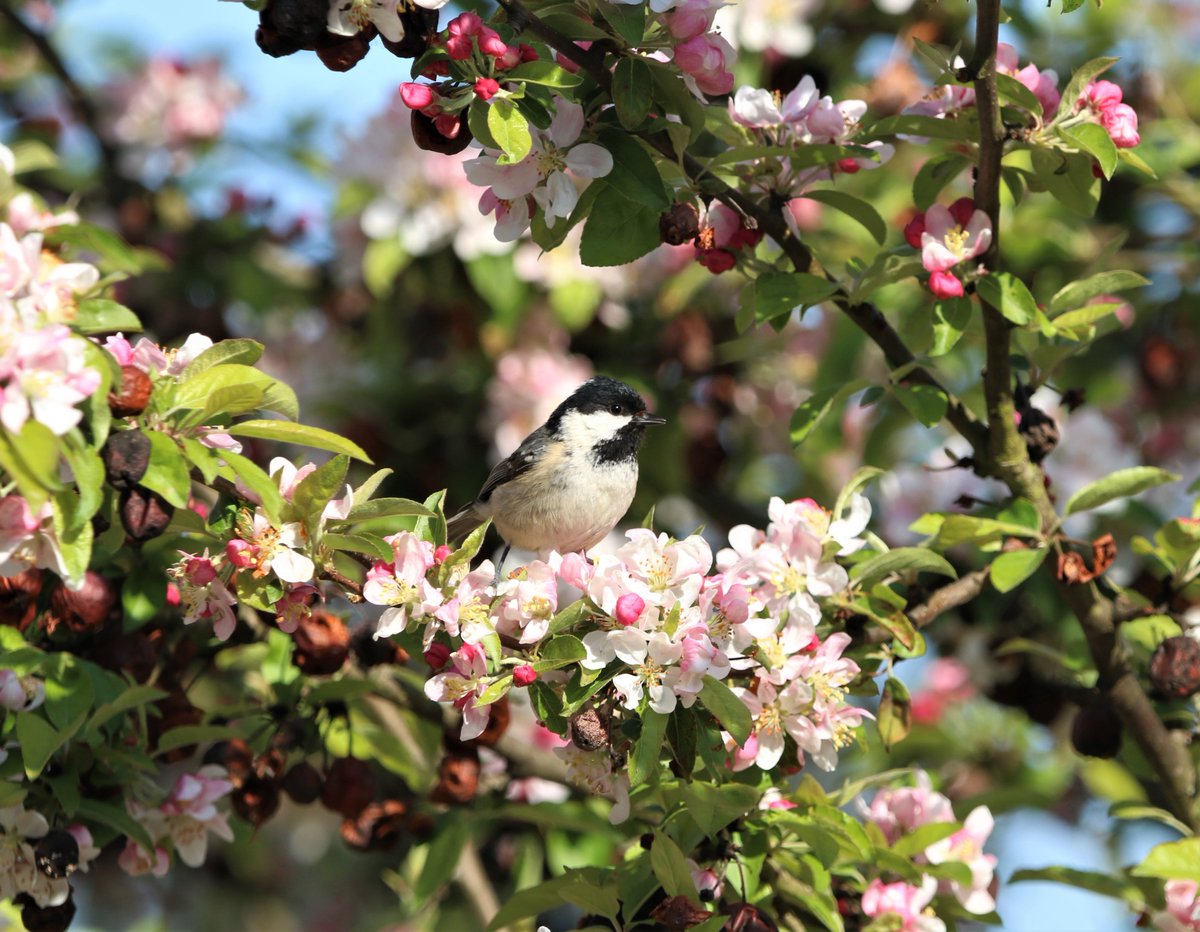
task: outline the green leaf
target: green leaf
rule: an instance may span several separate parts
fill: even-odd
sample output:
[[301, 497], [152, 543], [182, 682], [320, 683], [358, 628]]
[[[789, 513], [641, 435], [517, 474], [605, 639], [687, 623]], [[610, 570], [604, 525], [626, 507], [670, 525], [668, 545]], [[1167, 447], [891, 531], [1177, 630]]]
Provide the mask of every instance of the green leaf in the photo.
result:
[[492, 136], [488, 123], [491, 111], [491, 104], [476, 96], [470, 103], [467, 113], [467, 122], [473, 136], [483, 146], [490, 149], [501, 149], [500, 145]]
[[804, 442], [816, 426], [829, 412], [833, 406], [866, 387], [870, 383], [862, 378], [836, 388], [816, 392], [797, 407], [791, 419], [790, 436], [793, 445], [799, 445]]
[[894, 392], [901, 404], [917, 421], [927, 427], [936, 426], [945, 415], [948, 405], [948, 399], [944, 391], [934, 386], [919, 383], [915, 384], [901, 384], [893, 385]]
[[98, 453], [90, 446], [78, 445], [68, 439], [61, 449], [71, 469], [78, 491], [67, 526], [69, 533], [78, 533], [83, 523], [91, 520], [98, 510], [103, 501], [103, 489], [105, 474], [103, 463]]
[[322, 512], [334, 496], [345, 490], [345, 480], [350, 460], [344, 453], [335, 456], [307, 475], [295, 488], [292, 495], [292, 501], [295, 509], [309, 529], [310, 537], [320, 525]]
[[642, 717], [642, 728], [629, 761], [628, 773], [631, 787], [635, 787], [649, 780], [656, 775], [659, 765], [659, 760], [664, 744], [668, 715], [647, 708]]
[[992, 563], [989, 570], [990, 580], [994, 588], [1001, 593], [1006, 593], [1014, 589], [1031, 576], [1042, 563], [1049, 552], [1047, 548], [1026, 548], [1001, 553]]
[[1060, 121], [1075, 113], [1074, 104], [1083, 93], [1087, 85], [1117, 62], [1120, 58], [1114, 57], [1098, 57], [1087, 62], [1074, 72], [1064, 91], [1061, 99], [1062, 103], [1056, 121]]
[[916, 208], [922, 211], [927, 210], [937, 199], [941, 191], [964, 171], [972, 163], [968, 157], [959, 153], [950, 152], [941, 154], [929, 159], [923, 164], [913, 182], [913, 197]]
[[1061, 313], [1071, 308], [1081, 307], [1095, 297], [1149, 285], [1150, 281], [1138, 273], [1128, 270], [1110, 270], [1097, 273], [1081, 280], [1069, 283], [1058, 291], [1050, 301], [1049, 310], [1052, 315]]
[[363, 554], [384, 562], [391, 562], [394, 558], [394, 549], [380, 537], [370, 534], [345, 534], [326, 532], [321, 535], [321, 545], [336, 550]]
[[703, 679], [703, 686], [699, 696], [700, 701], [740, 746], [745, 743], [753, 729], [753, 720], [749, 710], [739, 697], [722, 682], [706, 675]]
[[149, 462], [140, 484], [156, 492], [176, 508], [186, 508], [190, 497], [191, 485], [188, 463], [175, 439], [160, 431], [145, 431], [151, 446]]
[[571, 635], [560, 635], [551, 639], [544, 644], [538, 659], [533, 665], [538, 673], [563, 667], [582, 660], [586, 657], [586, 650], [582, 642], [577, 638]]
[[877, 727], [885, 749], [890, 750], [892, 746], [906, 738], [912, 728], [912, 707], [907, 687], [899, 679], [889, 676], [884, 686], [877, 712]]
[[939, 547], [944, 548], [963, 543], [985, 544], [996, 541], [1005, 536], [1036, 538], [1041, 536], [1039, 531], [1014, 522], [964, 515], [947, 515], [937, 531], [937, 543]]
[[981, 298], [993, 306], [1008, 320], [1020, 326], [1034, 322], [1038, 311], [1036, 301], [1025, 284], [1018, 278], [1009, 273], [997, 272], [980, 279], [977, 284], [977, 291]]
[[9, 147], [13, 155], [14, 165], [14, 176], [30, 172], [56, 168], [59, 164], [58, 154], [49, 146], [41, 140], [23, 139], [12, 141]]
[[605, 126], [599, 134], [599, 143], [611, 154], [613, 161], [612, 171], [603, 177], [605, 184], [629, 200], [661, 212], [670, 206], [671, 200], [655, 163], [645, 148], [631, 135], [615, 128]]
[[206, 370], [222, 364], [235, 364], [251, 366], [260, 359], [264, 349], [262, 344], [250, 339], [238, 338], [219, 341], [196, 356], [187, 366], [179, 376], [180, 381], [186, 381]]
[[413, 259], [398, 236], [393, 236], [389, 238], [369, 240], [365, 247], [362, 260], [362, 271], [363, 281], [371, 295], [380, 299], [385, 298], [392, 294], [398, 277]]
[[497, 143], [503, 154], [498, 160], [500, 164], [515, 164], [520, 162], [531, 152], [532, 138], [527, 119], [510, 99], [494, 98], [488, 102], [487, 126], [493, 140]]
[[731, 822], [757, 807], [762, 794], [756, 787], [734, 783], [716, 786], [700, 781], [682, 784], [680, 790], [687, 804], [686, 812], [703, 832], [711, 837]]
[[615, 188], [597, 180], [589, 188], [597, 191], [591, 212], [585, 223], [580, 243], [580, 260], [586, 266], [599, 267], [621, 265], [631, 262], [655, 249], [661, 242], [658, 223], [662, 208], [650, 207], [630, 200]]
[[504, 904], [492, 919], [487, 928], [489, 932], [507, 928], [519, 920], [533, 917], [552, 908], [561, 906], [563, 902], [562, 889], [573, 881], [568, 873], [533, 887], [517, 891], [506, 898]]
[[607, 2], [607, 0], [598, 0], [596, 8], [617, 34], [629, 46], [638, 46], [642, 41], [645, 33], [646, 11], [644, 4], [626, 4]]
[[892, 851], [906, 858], [911, 858], [925, 851], [929, 846], [954, 834], [962, 828], [961, 823], [952, 821], [931, 823], [921, 825], [902, 836], [891, 847]]
[[[67, 578], [68, 584], [77, 586], [81, 584], [90, 562], [94, 537], [93, 525], [89, 520], [73, 526], [68, 526], [68, 518], [60, 495], [56, 495], [51, 502], [53, 509], [53, 524]], [[73, 501], [69, 507], [76, 508], [77, 504]], [[73, 493], [66, 493], [74, 499]]]
[[933, 343], [929, 351], [931, 357], [942, 356], [949, 352], [958, 342], [971, 320], [973, 305], [969, 298], [962, 297], [938, 301], [933, 308]]
[[853, 495], [858, 492], [884, 473], [882, 469], [872, 466], [861, 466], [849, 479], [839, 492], [832, 513], [836, 517], [841, 516]]
[[1149, 852], [1144, 860], [1133, 868], [1132, 873], [1136, 876], [1166, 879], [1180, 879], [1200, 882], [1200, 837], [1192, 837], [1157, 845]]
[[1124, 820], [1147, 820], [1156, 821], [1169, 827], [1183, 836], [1191, 835], [1191, 829], [1173, 815], [1165, 810], [1138, 802], [1115, 802], [1109, 808], [1109, 816]]
[[115, 717], [134, 708], [156, 702], [168, 694], [163, 690], [147, 685], [128, 686], [116, 699], [99, 706], [95, 709], [85, 727], [84, 732], [97, 731]]
[[1094, 157], [1099, 165], [1105, 178], [1111, 178], [1118, 164], [1118, 150], [1108, 133], [1102, 126], [1090, 122], [1070, 127], [1058, 127], [1057, 134], [1070, 144]]
[[997, 72], [992, 75], [996, 81], [998, 90], [1002, 98], [1017, 106], [1022, 108], [1037, 116], [1041, 116], [1043, 111], [1042, 104], [1034, 93], [1016, 78], [1008, 74]]
[[54, 659], [54, 667], [46, 670], [44, 710], [51, 723], [67, 737], [73, 735], [91, 710], [95, 696], [91, 679], [81, 665], [77, 664], [71, 654], [58, 654]]
[[450, 813], [438, 827], [429, 846], [425, 862], [413, 890], [417, 903], [422, 903], [436, 891], [453, 879], [460, 857], [470, 837], [470, 823], [460, 813]]
[[1096, 323], [1115, 312], [1121, 305], [1120, 301], [1096, 303], [1062, 313], [1049, 322], [1052, 332], [1072, 340], [1083, 340], [1091, 338]]
[[626, 130], [634, 130], [644, 122], [652, 106], [654, 82], [650, 67], [639, 57], [622, 57], [613, 71], [612, 96], [619, 122]]
[[244, 456], [225, 450], [221, 455], [229, 470], [257, 495], [268, 517], [278, 527], [283, 507], [283, 501], [276, 482], [259, 466]]
[[182, 725], [169, 729], [161, 735], [155, 747], [155, 754], [159, 755], [175, 749], [201, 743], [225, 740], [240, 736], [236, 729], [228, 725], [204, 724], [200, 725]]
[[1009, 883], [1030, 882], [1051, 882], [1086, 890], [1103, 895], [1126, 900], [1132, 903], [1142, 904], [1145, 900], [1135, 886], [1124, 878], [1101, 873], [1057, 866], [1051, 866], [1042, 868], [1017, 870], [1009, 879]]
[[1180, 480], [1181, 476], [1156, 467], [1140, 466], [1116, 471], [1101, 479], [1089, 484], [1071, 496], [1064, 509], [1064, 516], [1095, 508], [1117, 499], [1132, 496], [1159, 485]]
[[695, 886], [683, 852], [671, 837], [660, 831], [655, 831], [653, 842], [650, 849], [650, 863], [655, 876], [668, 896], [684, 896], [693, 901], [697, 899]]
[[583, 80], [579, 74], [572, 73], [552, 62], [543, 60], [535, 60], [523, 63], [505, 73], [503, 78], [507, 82], [516, 81], [556, 88], [569, 88], [578, 86]]
[[755, 309], [755, 319], [761, 322], [789, 315], [794, 311], [818, 304], [839, 292], [839, 285], [825, 278], [807, 273], [786, 273], [766, 272], [754, 279], [752, 298]]
[[[385, 497], [376, 499], [369, 499], [355, 504], [346, 520], [350, 522], [363, 521], [382, 517], [401, 516], [418, 516], [433, 517], [433, 512], [422, 504], [406, 498]], [[358, 491], [354, 493], [357, 500]]]
[[80, 300], [72, 327], [79, 332], [87, 335], [119, 332], [137, 332], [143, 329], [140, 321], [133, 311], [115, 301], [99, 298]]
[[347, 439], [324, 429], [292, 422], [270, 419], [261, 419], [240, 422], [227, 428], [228, 433], [238, 436], [275, 440], [346, 455], [369, 464], [373, 462], [358, 445]]
[[847, 215], [865, 228], [880, 246], [886, 241], [888, 230], [887, 225], [876, 209], [869, 203], [859, 198], [841, 191], [831, 190], [808, 191], [801, 196], [824, 204]]
[[935, 117], [913, 114], [905, 114], [881, 119], [870, 126], [866, 136], [871, 137], [894, 135], [909, 135], [944, 139], [965, 140], [971, 137], [973, 133], [972, 121], [964, 119], [940, 119]]
[[1093, 215], [1099, 200], [1100, 182], [1092, 173], [1092, 159], [1089, 155], [1037, 148], [1031, 151], [1031, 159], [1037, 181], [1057, 200], [1077, 215], [1087, 218]]
[[16, 735], [21, 751], [26, 777], [30, 780], [36, 780], [54, 753], [65, 743], [66, 736], [35, 712], [16, 713]]
[[957, 579], [958, 574], [952, 565], [943, 557], [927, 548], [919, 547], [902, 547], [878, 554], [854, 566], [851, 570], [851, 577], [865, 587], [894, 574], [914, 571], [935, 573]]
[[124, 242], [117, 234], [108, 229], [85, 222], [58, 226], [45, 232], [45, 242], [48, 246], [69, 245], [95, 254], [98, 258], [96, 263], [106, 272], [121, 272], [135, 274], [151, 268], [165, 268], [166, 264], [160, 254], [148, 249], [137, 249]]
[[591, 614], [592, 608], [588, 600], [584, 599], [579, 599], [558, 612], [551, 620], [547, 633], [552, 636], [568, 630], [578, 624]]

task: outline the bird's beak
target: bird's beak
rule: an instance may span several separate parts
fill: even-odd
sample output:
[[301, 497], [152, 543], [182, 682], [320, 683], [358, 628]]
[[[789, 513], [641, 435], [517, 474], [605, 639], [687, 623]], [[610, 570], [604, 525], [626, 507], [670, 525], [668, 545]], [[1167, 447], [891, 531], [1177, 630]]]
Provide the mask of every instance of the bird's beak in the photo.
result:
[[643, 411], [635, 414], [632, 420], [636, 424], [640, 426], [650, 426], [663, 425], [667, 423], [665, 418]]

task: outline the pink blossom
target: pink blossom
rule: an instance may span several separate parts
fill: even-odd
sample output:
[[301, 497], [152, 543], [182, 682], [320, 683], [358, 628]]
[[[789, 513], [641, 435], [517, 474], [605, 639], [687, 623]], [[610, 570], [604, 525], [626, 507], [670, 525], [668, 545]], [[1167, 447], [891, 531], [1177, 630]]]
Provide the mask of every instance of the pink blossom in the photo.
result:
[[152, 853], [132, 839], [127, 839], [125, 847], [118, 858], [118, 864], [123, 871], [132, 876], [140, 876], [148, 874], [158, 877], [165, 876], [169, 869], [170, 859], [168, 851], [160, 845], [156, 845]]
[[964, 909], [978, 916], [994, 911], [995, 902], [990, 890], [994, 876], [997, 857], [983, 853], [983, 847], [994, 827], [994, 818], [986, 805], [974, 808], [964, 821], [962, 829], [947, 838], [931, 845], [923, 852], [930, 863], [938, 864], [950, 861], [965, 863], [971, 869], [972, 879], [969, 887], [964, 887], [956, 881], [948, 882], [949, 887]]
[[878, 879], [873, 879], [862, 896], [862, 908], [865, 915], [873, 920], [885, 916], [896, 918], [885, 927], [900, 932], [945, 932], [945, 923], [936, 917], [928, 907], [937, 889], [937, 879], [926, 876], [920, 887], [901, 882], [885, 884]]
[[1140, 143], [1140, 136], [1138, 130], [1138, 118], [1136, 112], [1128, 105], [1121, 103], [1106, 109], [1100, 113], [1100, 122], [1118, 148], [1130, 148], [1136, 146]]
[[530, 685], [538, 679], [538, 674], [532, 665], [528, 664], [523, 664], [513, 668], [513, 684], [519, 687], [526, 687]]
[[912, 694], [912, 711], [914, 720], [923, 723], [935, 723], [939, 721], [946, 707], [969, 699], [976, 691], [970, 680], [970, 671], [962, 662], [952, 658], [938, 658], [931, 664], [921, 689]]
[[35, 516], [24, 498], [14, 493], [0, 499], [0, 575], [13, 575], [25, 568], [25, 562], [14, 558], [25, 544], [33, 539], [43, 522], [44, 516]]
[[[772, 771], [782, 758], [787, 737], [791, 736], [797, 744], [810, 743], [812, 725], [806, 715], [812, 700], [812, 692], [804, 682], [793, 681], [781, 690], [766, 678], [758, 680], [754, 690], [735, 687], [734, 691], [748, 708], [754, 721], [753, 736], [756, 740], [757, 753], [753, 762], [763, 771]], [[734, 767], [739, 770], [740, 761], [736, 761]], [[731, 739], [726, 735], [727, 749]]]
[[427, 647], [423, 654], [423, 658], [430, 667], [435, 670], [440, 670], [449, 662], [451, 653], [449, 647], [440, 642], [434, 642]]
[[277, 625], [282, 632], [289, 634], [294, 633], [302, 621], [312, 615], [312, 603], [321, 597], [319, 588], [307, 583], [287, 583], [284, 594], [274, 605]]
[[82, 412], [75, 406], [95, 392], [101, 381], [100, 373], [86, 366], [83, 342], [62, 324], [51, 324], [40, 329], [18, 332], [0, 359], [0, 423], [12, 433], [19, 434], [26, 421], [31, 417], [58, 435], [64, 434], [82, 420]]
[[478, 48], [483, 53], [494, 58], [500, 58], [508, 53], [508, 46], [495, 31], [487, 27], [483, 27], [477, 39]]
[[204, 554], [198, 557], [181, 551], [181, 560], [168, 570], [168, 574], [178, 587], [180, 602], [186, 612], [183, 621], [185, 625], [202, 619], [212, 621], [215, 636], [220, 640], [228, 640], [237, 624], [232, 609], [237, 601], [223, 583], [206, 550]]
[[404, 104], [411, 109], [423, 110], [440, 98], [429, 84], [406, 82], [400, 85], [399, 94]]
[[482, 647], [472, 644], [464, 644], [449, 656], [453, 665], [453, 670], [436, 674], [424, 683], [425, 696], [437, 702], [452, 703], [462, 711], [463, 717], [460, 739], [466, 741], [478, 737], [485, 729], [490, 717], [490, 705], [478, 706], [474, 703], [487, 687], [487, 662]]
[[468, 643], [477, 644], [497, 629], [492, 612], [492, 602], [495, 594], [492, 587], [496, 572], [489, 559], [459, 580], [451, 596], [433, 610], [431, 621], [427, 624], [424, 638], [427, 644], [441, 627], [452, 636], [458, 636]]
[[[613, 634], [613, 640], [622, 639], [616, 653], [633, 668], [633, 672], [617, 674], [613, 679], [613, 687], [626, 709], [637, 709], [644, 695], [648, 696], [650, 708], [665, 715], [675, 710], [679, 698], [675, 689], [681, 673], [676, 665], [682, 656], [682, 647], [662, 631], [648, 637], [636, 628], [630, 628]], [[684, 704], [689, 706], [693, 703], [687, 700]]]
[[1075, 103], [1076, 110], [1086, 107], [1092, 110], [1101, 112], [1121, 103], [1123, 96], [1122, 88], [1114, 83], [1106, 80], [1099, 80], [1088, 84]]
[[703, 94], [714, 95], [728, 94], [733, 89], [734, 77], [730, 69], [737, 54], [728, 41], [718, 34], [706, 33], [691, 38], [676, 46], [674, 52], [674, 60], [676, 64]]
[[443, 601], [441, 593], [426, 579], [426, 572], [433, 564], [433, 545], [408, 531], [402, 531], [387, 539], [394, 549], [394, 560], [390, 563], [376, 563], [368, 572], [363, 588], [363, 599], [373, 604], [387, 606], [380, 618], [375, 638], [387, 637], [404, 631], [410, 619], [418, 619], [433, 612]]
[[954, 815], [949, 798], [933, 790], [928, 774], [922, 771], [916, 771], [916, 786], [881, 789], [876, 793], [869, 807], [860, 802], [859, 807], [864, 817], [879, 827], [890, 845], [919, 827], [927, 824], [954, 821]]
[[620, 624], [627, 626], [635, 624], [641, 616], [645, 608], [646, 602], [636, 593], [629, 592], [619, 597], [616, 602], [615, 617]]
[[663, 16], [663, 22], [669, 34], [677, 41], [689, 40], [706, 32], [711, 28], [717, 12], [723, 5], [721, 0], [684, 0]]
[[45, 684], [39, 679], [31, 675], [23, 677], [10, 668], [0, 668], [0, 708], [16, 712], [28, 712], [39, 707], [45, 701]]
[[483, 100], [490, 100], [500, 89], [500, 85], [495, 79], [484, 77], [478, 77], [474, 83], [473, 88], [475, 95]]
[[216, 765], [208, 765], [193, 773], [187, 773], [180, 776], [167, 799], [160, 808], [167, 819], [167, 830], [175, 849], [184, 863], [192, 867], [199, 867], [204, 861], [207, 849], [207, 837], [209, 832], [226, 841], [233, 841], [233, 833], [224, 814], [217, 809], [214, 802], [234, 789], [224, 768]]
[[922, 235], [922, 263], [928, 272], [941, 272], [983, 254], [990, 245], [992, 237], [991, 223], [987, 214], [980, 210], [973, 210], [966, 221], [962, 221], [963, 209], [959, 208], [957, 217], [948, 207], [938, 204], [930, 207], [925, 214], [925, 231]]
[[516, 635], [519, 631], [519, 641], [523, 644], [535, 644], [545, 637], [551, 620], [558, 607], [557, 578], [551, 566], [541, 561], [534, 561], [525, 567], [516, 578], [509, 578], [501, 584], [496, 612], [498, 631], [503, 635]]
[[1198, 932], [1200, 928], [1200, 898], [1198, 898], [1198, 885], [1196, 881], [1176, 879], [1166, 881], [1164, 886], [1165, 900], [1165, 910], [1153, 913], [1150, 918], [1152, 925], [1163, 932]]

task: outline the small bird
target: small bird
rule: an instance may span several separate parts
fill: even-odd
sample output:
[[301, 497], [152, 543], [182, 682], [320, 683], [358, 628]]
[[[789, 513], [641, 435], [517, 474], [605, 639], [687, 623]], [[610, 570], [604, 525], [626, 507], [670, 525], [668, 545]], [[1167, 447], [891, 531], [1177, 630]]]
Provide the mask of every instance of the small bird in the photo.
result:
[[493, 468], [476, 499], [448, 521], [448, 539], [458, 542], [489, 517], [506, 543], [501, 566], [511, 547], [543, 553], [553, 550], [563, 553], [584, 551], [601, 541], [628, 510], [635, 493], [638, 474], [637, 456], [647, 426], [666, 424], [665, 419], [648, 413], [643, 398], [631, 387], [610, 377], [600, 376], [589, 379], [555, 409], [544, 424], [528, 436], [510, 456]]

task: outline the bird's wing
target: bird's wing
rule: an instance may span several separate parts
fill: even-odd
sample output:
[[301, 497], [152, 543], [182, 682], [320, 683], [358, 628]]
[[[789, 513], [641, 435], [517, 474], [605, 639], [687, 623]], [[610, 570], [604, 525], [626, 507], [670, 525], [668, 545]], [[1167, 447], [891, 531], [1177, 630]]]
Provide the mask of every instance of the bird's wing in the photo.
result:
[[494, 467], [485, 482], [477, 498], [478, 502], [487, 502], [495, 489], [529, 471], [541, 456], [550, 440], [549, 434], [544, 427], [540, 427], [526, 438], [512, 454]]

